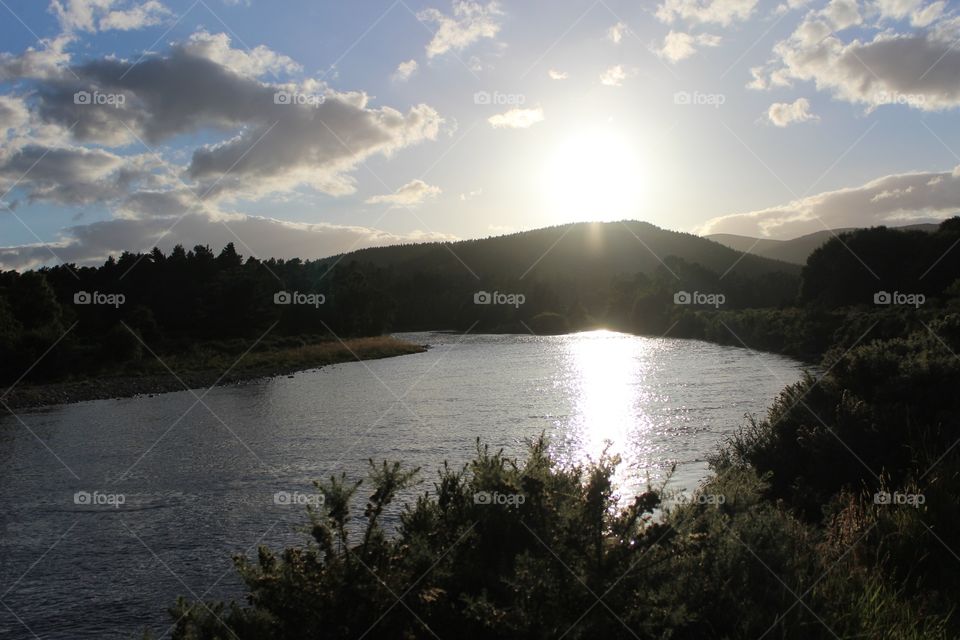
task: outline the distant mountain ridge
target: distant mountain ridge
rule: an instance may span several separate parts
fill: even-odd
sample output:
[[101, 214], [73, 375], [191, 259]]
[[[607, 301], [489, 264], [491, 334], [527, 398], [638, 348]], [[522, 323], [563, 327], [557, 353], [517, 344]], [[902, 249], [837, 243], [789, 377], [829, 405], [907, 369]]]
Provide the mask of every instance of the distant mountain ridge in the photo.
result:
[[[839, 234], [858, 230], [857, 226], [819, 231], [788, 240], [781, 240], [765, 238], [758, 238], [733, 234], [710, 234], [703, 237], [735, 250], [753, 255], [800, 265], [804, 265], [810, 255], [815, 250]], [[930, 223], [922, 223], [889, 228], [905, 231], [916, 230], [932, 232], [938, 228], [938, 224]]]
[[474, 273], [478, 279], [535, 279], [547, 273], [552, 278], [579, 280], [588, 271], [594, 276], [601, 275], [605, 278], [642, 273], [650, 275], [669, 264], [669, 258], [674, 257], [692, 264], [697, 264], [718, 274], [736, 274], [749, 278], [777, 272], [794, 275], [799, 273], [798, 265], [758, 255], [743, 256], [738, 250], [696, 235], [663, 229], [649, 223], [636, 221], [574, 223], [499, 236], [448, 243], [439, 242], [367, 248], [325, 259], [330, 262], [364, 262], [387, 268], [423, 272], [461, 272], [472, 279]]

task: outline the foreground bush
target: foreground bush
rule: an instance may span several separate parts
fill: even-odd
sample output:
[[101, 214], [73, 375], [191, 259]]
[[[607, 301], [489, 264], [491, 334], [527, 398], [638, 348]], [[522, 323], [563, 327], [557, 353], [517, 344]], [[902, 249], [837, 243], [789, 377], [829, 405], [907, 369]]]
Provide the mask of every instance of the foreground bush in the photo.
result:
[[177, 639], [426, 638], [825, 638], [857, 636], [875, 638], [944, 638], [944, 618], [923, 610], [920, 598], [907, 599], [840, 541], [763, 498], [770, 488], [749, 470], [726, 469], [679, 507], [664, 503], [678, 499], [655, 487], [629, 501], [620, 500], [611, 482], [618, 459], [606, 456], [590, 466], [567, 468], [557, 464], [542, 439], [533, 444], [522, 462], [482, 449], [464, 470], [443, 469], [432, 489], [403, 511], [397, 531], [388, 536], [382, 520], [396, 495], [414, 481], [417, 472], [385, 463], [371, 468], [371, 488], [362, 517], [363, 527], [352, 534], [354, 494], [364, 485], [338, 477], [318, 486], [327, 498], [323, 512], [311, 512], [311, 541], [278, 554], [262, 548], [256, 561], [238, 557], [236, 564], [250, 592], [246, 604], [178, 602], [172, 611]]

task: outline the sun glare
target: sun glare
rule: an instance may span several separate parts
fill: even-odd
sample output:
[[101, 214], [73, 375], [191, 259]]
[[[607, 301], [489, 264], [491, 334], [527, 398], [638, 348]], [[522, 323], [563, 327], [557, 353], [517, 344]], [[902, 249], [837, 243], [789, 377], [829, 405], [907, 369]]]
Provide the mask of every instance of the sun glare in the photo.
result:
[[594, 130], [573, 135], [559, 144], [545, 163], [542, 187], [551, 212], [564, 221], [608, 221], [634, 217], [640, 202], [644, 181], [644, 171], [637, 152], [622, 136], [608, 130]]

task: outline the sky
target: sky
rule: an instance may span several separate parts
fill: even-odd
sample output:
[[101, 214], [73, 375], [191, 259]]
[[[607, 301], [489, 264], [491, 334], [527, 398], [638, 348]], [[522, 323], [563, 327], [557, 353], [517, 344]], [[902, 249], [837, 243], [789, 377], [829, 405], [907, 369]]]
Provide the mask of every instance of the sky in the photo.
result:
[[318, 258], [373, 245], [486, 237], [575, 221], [638, 219], [679, 231], [790, 238], [824, 229], [939, 220], [960, 213], [960, 3], [941, 0], [498, 0], [356, 0], [0, 0], [0, 267], [22, 269], [64, 262], [93, 265], [121, 252], [233, 242], [245, 256]]

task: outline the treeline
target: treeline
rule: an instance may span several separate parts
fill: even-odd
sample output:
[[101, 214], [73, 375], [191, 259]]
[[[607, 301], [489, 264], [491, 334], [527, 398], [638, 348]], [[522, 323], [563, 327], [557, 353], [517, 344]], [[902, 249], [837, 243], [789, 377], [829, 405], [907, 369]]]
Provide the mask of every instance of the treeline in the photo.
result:
[[[889, 336], [899, 335], [918, 323], [903, 301], [922, 299], [921, 311], [952, 306], [960, 293], [960, 252], [950, 250], [960, 239], [960, 219], [943, 223], [936, 233], [873, 229], [842, 235], [815, 252], [801, 272], [791, 265], [740, 254], [707, 240], [642, 224], [575, 225], [449, 245], [429, 244], [370, 249], [318, 261], [243, 258], [230, 243], [218, 253], [205, 246], [139, 254], [125, 253], [97, 268], [62, 265], [26, 273], [0, 272], [0, 382], [15, 379], [29, 369], [28, 380], [46, 381], [68, 374], [79, 376], [139, 362], [147, 348], [158, 353], [188, 353], [199, 345], [238, 353], [265, 333], [267, 346], [281, 337], [302, 336], [309, 341], [435, 329], [552, 334], [601, 327], [641, 334], [697, 338], [814, 358], [852, 329], [878, 320]], [[30, 368], [44, 352], [56, 345], [59, 356]], [[875, 304], [874, 296], [890, 295], [890, 305]]]

